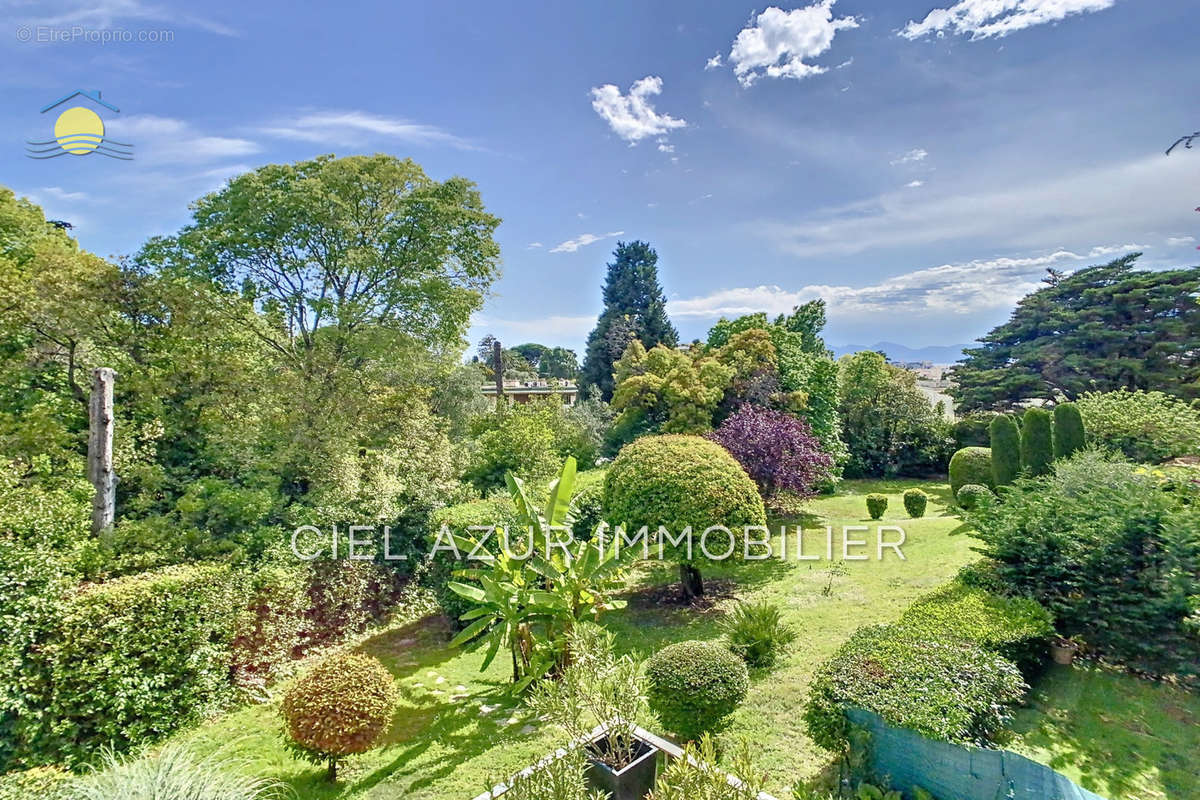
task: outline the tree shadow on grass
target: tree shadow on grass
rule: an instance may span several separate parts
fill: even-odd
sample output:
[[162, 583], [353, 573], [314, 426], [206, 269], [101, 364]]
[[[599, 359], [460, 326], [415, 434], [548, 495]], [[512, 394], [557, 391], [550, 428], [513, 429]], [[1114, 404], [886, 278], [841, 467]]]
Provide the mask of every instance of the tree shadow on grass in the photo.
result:
[[1011, 727], [1020, 740], [1015, 749], [1034, 748], [1049, 756], [1048, 765], [1057, 770], [1073, 767], [1081, 773], [1080, 784], [1106, 797], [1163, 797], [1169, 800], [1195, 800], [1200, 782], [1200, 695], [1105, 668], [1087, 664], [1070, 667], [1052, 667], [1032, 689], [1029, 707], [1018, 711]]
[[431, 615], [398, 628], [386, 631], [362, 642], [356, 649], [361, 652], [378, 658], [395, 678], [403, 678], [450, 660], [460, 653], [459, 649], [447, 646], [452, 632], [448, 622], [442, 615]]

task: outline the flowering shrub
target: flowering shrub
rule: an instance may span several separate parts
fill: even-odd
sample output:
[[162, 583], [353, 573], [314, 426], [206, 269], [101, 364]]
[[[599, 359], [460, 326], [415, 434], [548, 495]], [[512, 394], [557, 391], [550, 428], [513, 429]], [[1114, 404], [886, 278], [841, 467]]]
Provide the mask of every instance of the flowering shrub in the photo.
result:
[[748, 404], [743, 406], [708, 437], [729, 451], [755, 482], [764, 496], [769, 499], [784, 491], [803, 497], [812, 495], [816, 487], [832, 478], [833, 459], [823, 448], [806, 421], [783, 412]]

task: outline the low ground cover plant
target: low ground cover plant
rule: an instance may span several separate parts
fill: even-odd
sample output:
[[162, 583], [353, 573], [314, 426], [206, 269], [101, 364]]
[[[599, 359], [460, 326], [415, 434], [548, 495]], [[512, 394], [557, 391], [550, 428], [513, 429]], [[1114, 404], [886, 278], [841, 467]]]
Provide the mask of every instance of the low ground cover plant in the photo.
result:
[[651, 656], [645, 663], [646, 694], [651, 707], [667, 730], [676, 733], [686, 740], [696, 740], [705, 733], [720, 730], [727, 718], [745, 698], [750, 684], [746, 664], [727, 649], [717, 644], [693, 640], [669, 645]]
[[397, 700], [397, 694], [390, 674], [376, 658], [359, 653], [344, 653], [328, 657], [290, 687], [281, 705], [286, 735], [294, 752], [302, 758], [327, 767], [328, 781], [336, 781], [338, 765], [348, 756], [363, 753], [375, 747], [389, 728]]

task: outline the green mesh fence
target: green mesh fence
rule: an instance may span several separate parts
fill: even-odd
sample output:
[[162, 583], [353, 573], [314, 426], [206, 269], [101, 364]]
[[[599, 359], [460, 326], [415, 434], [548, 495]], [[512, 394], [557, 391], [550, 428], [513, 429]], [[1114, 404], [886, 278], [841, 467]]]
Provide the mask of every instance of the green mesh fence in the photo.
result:
[[1013, 752], [969, 747], [928, 739], [913, 731], [889, 726], [879, 716], [861, 709], [851, 709], [846, 712], [850, 720], [870, 733], [868, 761], [875, 774], [889, 776], [892, 787], [903, 791], [910, 798], [915, 787], [924, 789], [940, 800], [1106, 800], [1100, 796], [1082, 788], [1052, 769]]

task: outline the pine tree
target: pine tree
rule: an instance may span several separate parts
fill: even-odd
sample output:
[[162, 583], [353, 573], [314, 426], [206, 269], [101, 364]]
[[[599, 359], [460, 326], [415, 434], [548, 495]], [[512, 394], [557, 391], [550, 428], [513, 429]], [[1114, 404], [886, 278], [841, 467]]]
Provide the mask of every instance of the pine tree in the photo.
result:
[[1009, 485], [1018, 477], [1021, 467], [1021, 436], [1016, 424], [1011, 416], [1004, 414], [995, 416], [989, 426], [990, 444], [992, 455], [992, 469], [995, 486]]
[[604, 308], [595, 327], [588, 337], [586, 354], [580, 377], [581, 390], [595, 388], [604, 400], [612, 399], [613, 386], [612, 365], [620, 357], [631, 340], [636, 337], [648, 351], [659, 343], [674, 348], [678, 342], [678, 333], [667, 316], [665, 296], [657, 276], [657, 254], [646, 242], [636, 241], [628, 243], [619, 242], [609, 265], [603, 291]]

